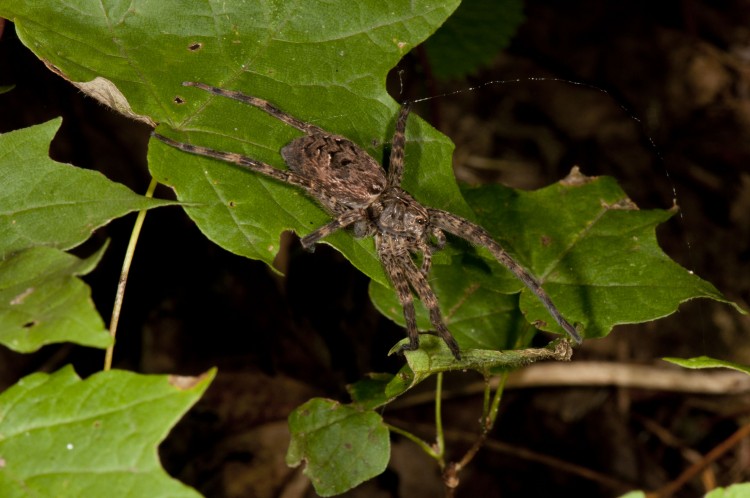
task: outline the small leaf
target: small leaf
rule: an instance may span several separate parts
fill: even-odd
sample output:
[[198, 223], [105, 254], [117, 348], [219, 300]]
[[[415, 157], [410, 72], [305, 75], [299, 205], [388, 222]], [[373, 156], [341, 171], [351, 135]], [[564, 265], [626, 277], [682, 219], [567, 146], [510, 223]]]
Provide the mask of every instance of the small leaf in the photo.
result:
[[34, 351], [47, 344], [62, 342], [71, 342], [91, 347], [106, 348], [111, 344], [112, 340], [91, 300], [89, 287], [78, 277], [89, 273], [97, 264], [106, 248], [106, 244], [95, 254], [84, 260], [54, 248], [38, 247], [16, 253], [0, 263], [0, 343], [16, 351], [26, 353]]
[[186, 378], [141, 375], [122, 371], [100, 372], [82, 381], [69, 366], [51, 375], [38, 373], [26, 377], [0, 395], [0, 488], [5, 496], [59, 496], [64, 497], [111, 496], [139, 498], [147, 496], [200, 497], [198, 493], [169, 476], [160, 466], [156, 448], [177, 421], [199, 398], [215, 375], [214, 370], [185, 383]]
[[123, 186], [109, 180], [100, 173], [55, 162], [48, 157], [49, 145], [61, 122], [59, 118], [42, 124], [0, 135], [0, 176], [3, 180], [3, 188], [0, 194], [0, 260], [7, 258], [9, 254], [19, 250], [42, 245], [65, 249], [74, 247], [86, 240], [94, 230], [115, 218], [133, 211], [174, 203], [139, 196]]
[[318, 494], [322, 496], [330, 496], [342, 493], [367, 480], [384, 472], [390, 456], [389, 432], [380, 415], [372, 411], [361, 409], [322, 398], [314, 398], [294, 410], [289, 417], [289, 425], [292, 436], [286, 459], [288, 465], [297, 466], [304, 460], [307, 464], [305, 474], [309, 476]]
[[489, 2], [482, 0], [463, 0], [460, 6], [440, 29], [423, 44], [425, 48], [432, 72], [438, 79], [449, 79], [463, 77], [492, 62], [499, 52], [509, 44], [510, 40], [523, 20], [523, 2], [519, 0], [496, 0]]
[[396, 375], [381, 373], [371, 373], [366, 378], [346, 387], [355, 405], [363, 409], [371, 410], [390, 402], [411, 388], [414, 384], [414, 374], [408, 365], [404, 365]]
[[727, 368], [750, 374], [750, 366], [704, 356], [689, 358], [685, 359], [669, 357], [663, 359], [671, 363], [681, 366], [685, 368], [694, 369], [723, 368]]
[[705, 495], [705, 498], [750, 498], [750, 483], [741, 483], [729, 486], [725, 488], [723, 487], [717, 487]]
[[9, 92], [15, 88], [15, 85], [0, 85], [0, 94], [3, 94]]

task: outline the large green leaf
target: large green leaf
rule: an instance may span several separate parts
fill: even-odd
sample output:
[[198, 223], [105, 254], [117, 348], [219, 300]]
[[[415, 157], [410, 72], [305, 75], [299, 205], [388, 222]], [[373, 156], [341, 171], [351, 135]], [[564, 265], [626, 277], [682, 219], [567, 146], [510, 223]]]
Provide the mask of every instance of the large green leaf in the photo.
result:
[[304, 460], [307, 464], [305, 472], [310, 478], [318, 494], [322, 496], [330, 496], [341, 493], [383, 472], [390, 458], [390, 447], [389, 432], [380, 415], [370, 410], [362, 410], [356, 407], [321, 398], [314, 398], [294, 410], [289, 417], [289, 425], [292, 437], [286, 458], [287, 463], [291, 466], [297, 466]]
[[[380, 0], [317, 2], [303, 5], [289, 2], [146, 2], [133, 9], [131, 1], [74, 0], [49, 6], [41, 3], [0, 0], [0, 15], [12, 19], [23, 42], [72, 81], [101, 85], [112, 82], [125, 98], [109, 98], [110, 105], [164, 124], [159, 131], [181, 140], [245, 154], [280, 167], [279, 149], [300, 133], [238, 102], [212, 97], [198, 89], [181, 87], [183, 81], [198, 81], [242, 91], [268, 99], [295, 116], [351, 138], [379, 159], [392, 132], [398, 105], [385, 91], [385, 75], [406, 52], [429, 36], [457, 6], [459, 1], [429, 0], [386, 2]], [[155, 177], [175, 189], [180, 200], [197, 204], [187, 210], [206, 236], [233, 252], [271, 263], [278, 249], [280, 232], [291, 229], [302, 235], [325, 223], [330, 218], [300, 191], [223, 164], [175, 151], [157, 142], [150, 148], [150, 167]], [[452, 177], [451, 142], [415, 117], [409, 125], [409, 166], [404, 184], [419, 198], [464, 214], [470, 214]], [[356, 240], [344, 232], [327, 239], [360, 269], [382, 283], [386, 281], [370, 240]]]
[[0, 192], [0, 261], [16, 251], [37, 246], [49, 246], [61, 249], [69, 249], [85, 241], [95, 229], [118, 217], [133, 211], [164, 205], [169, 202], [142, 197], [119, 184], [110, 181], [99, 172], [82, 169], [53, 161], [48, 155], [49, 145], [61, 122], [59, 118], [42, 124], [0, 135], [0, 177], [2, 181]]
[[[639, 210], [611, 177], [591, 178], [575, 173], [559, 183], [533, 192], [518, 191], [497, 185], [464, 189], [465, 198], [474, 208], [481, 224], [542, 283], [554, 302], [568, 320], [583, 325], [583, 335], [588, 338], [606, 336], [616, 324], [645, 322], [666, 316], [676, 311], [680, 303], [701, 297], [729, 303], [714, 286], [676, 264], [659, 248], [655, 234], [655, 227], [673, 215], [673, 211]], [[478, 251], [472, 256], [468, 253], [447, 263], [439, 262], [434, 266], [431, 281], [439, 297], [446, 322], [463, 348], [500, 348], [512, 344], [522, 327], [512, 305], [500, 295], [521, 291], [520, 308], [527, 321], [544, 330], [562, 332], [535, 295], [483, 251]], [[379, 310], [399, 323], [405, 323], [394, 292], [372, 283], [370, 293]], [[426, 311], [420, 305], [418, 321], [423, 330], [430, 329]]]
[[146, 496], [199, 497], [198, 493], [168, 476], [158, 463], [157, 446], [176, 422], [197, 400], [208, 386], [214, 375], [212, 371], [200, 377], [150, 376], [121, 371], [101, 372], [82, 381], [69, 366], [53, 374], [31, 374], [0, 395], [0, 488], [4, 497], [92, 497], [109, 496], [141, 498]]
[[94, 269], [106, 247], [84, 261], [55, 248], [37, 247], [15, 253], [4, 261], [0, 261], [0, 343], [18, 352], [32, 352], [47, 344], [62, 342], [71, 342], [87, 346], [105, 348], [111, 344], [112, 340], [91, 300], [89, 287], [77, 277], [88, 273]]

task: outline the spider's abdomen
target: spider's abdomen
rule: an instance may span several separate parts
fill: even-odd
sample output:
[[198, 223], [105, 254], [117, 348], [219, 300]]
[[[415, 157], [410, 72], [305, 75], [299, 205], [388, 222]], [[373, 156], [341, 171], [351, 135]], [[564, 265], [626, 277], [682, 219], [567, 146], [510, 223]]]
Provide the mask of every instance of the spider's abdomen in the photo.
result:
[[379, 201], [373, 205], [370, 211], [374, 221], [381, 231], [410, 240], [424, 240], [426, 236], [426, 230], [429, 223], [429, 216], [427, 210], [410, 195], [401, 188], [393, 187], [384, 192]]
[[298, 174], [317, 179], [326, 188], [326, 192], [339, 202], [351, 208], [364, 208], [373, 203], [385, 189], [387, 181], [384, 171], [380, 164], [358, 146], [344, 137], [333, 135], [312, 134], [295, 139], [281, 150], [281, 154], [290, 169]]

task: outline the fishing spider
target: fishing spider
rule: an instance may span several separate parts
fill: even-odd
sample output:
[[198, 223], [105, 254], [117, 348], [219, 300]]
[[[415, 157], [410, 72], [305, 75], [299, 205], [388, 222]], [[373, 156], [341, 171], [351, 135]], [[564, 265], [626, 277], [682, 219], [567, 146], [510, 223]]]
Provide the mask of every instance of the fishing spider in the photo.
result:
[[[374, 236], [378, 255], [402, 305], [409, 341], [400, 350], [416, 350], [419, 342], [412, 288], [428, 310], [431, 322], [437, 333], [451, 350], [456, 359], [460, 359], [459, 346], [444, 323], [436, 295], [427, 280], [432, 253], [445, 245], [446, 239], [444, 232], [449, 232], [474, 244], [484, 247], [530, 289], [573, 340], [580, 343], [581, 338], [577, 331], [561, 314], [536, 279], [518, 263], [480, 226], [448, 212], [423, 206], [400, 186], [404, 169], [405, 128], [410, 108], [408, 104], [401, 108], [392, 142], [388, 172], [359, 146], [342, 136], [333, 134], [313, 124], [304, 122], [280, 110], [267, 101], [235, 91], [226, 90], [195, 82], [184, 82], [183, 86], [195, 87], [216, 95], [237, 100], [258, 108], [305, 134], [281, 148], [281, 155], [290, 169], [281, 170], [267, 164], [236, 153], [223, 152], [200, 146], [181, 143], [155, 133], [155, 137], [169, 145], [186, 152], [225, 161], [303, 189], [333, 216], [333, 220], [303, 237], [300, 242], [305, 249], [312, 251], [316, 242], [338, 230], [349, 227], [356, 237]], [[416, 266], [413, 256], [422, 254], [421, 268]]]

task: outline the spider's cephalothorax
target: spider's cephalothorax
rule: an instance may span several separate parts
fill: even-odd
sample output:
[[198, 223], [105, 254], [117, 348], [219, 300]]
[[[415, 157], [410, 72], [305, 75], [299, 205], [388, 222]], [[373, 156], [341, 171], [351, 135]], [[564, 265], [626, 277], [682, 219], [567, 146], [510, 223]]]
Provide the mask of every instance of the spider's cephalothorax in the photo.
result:
[[[326, 208], [335, 219], [302, 238], [302, 246], [311, 251], [317, 241], [342, 228], [351, 227], [356, 237], [373, 236], [379, 258], [398, 295], [404, 313], [409, 341], [402, 350], [418, 349], [419, 341], [412, 290], [427, 307], [434, 328], [456, 357], [460, 358], [459, 346], [443, 322], [437, 298], [427, 279], [430, 268], [432, 252], [444, 247], [446, 231], [477, 245], [487, 248], [494, 257], [511, 271], [536, 295], [555, 319], [575, 341], [580, 343], [581, 339], [577, 331], [559, 312], [537, 280], [521, 266], [480, 226], [448, 212], [423, 206], [400, 187], [404, 166], [405, 127], [409, 111], [408, 105], [401, 108], [393, 139], [388, 173], [360, 147], [344, 137], [330, 133], [312, 124], [303, 122], [285, 113], [264, 100], [234, 91], [225, 90], [200, 83], [184, 82], [185, 86], [197, 87], [213, 94], [238, 100], [256, 107], [306, 134], [283, 147], [281, 154], [290, 170], [279, 170], [267, 164], [242, 155], [181, 143], [154, 133], [161, 141], [184, 151], [229, 162], [303, 189]], [[414, 255], [423, 257], [419, 269], [414, 262]]]

